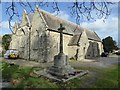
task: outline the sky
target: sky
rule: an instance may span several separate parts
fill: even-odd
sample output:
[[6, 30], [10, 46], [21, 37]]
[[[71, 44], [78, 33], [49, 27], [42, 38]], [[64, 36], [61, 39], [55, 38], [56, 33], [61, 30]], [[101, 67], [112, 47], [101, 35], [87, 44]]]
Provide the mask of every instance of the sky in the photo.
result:
[[[108, 36], [112, 36], [113, 38], [117, 43], [118, 45], [119, 40], [118, 42], [118, 5], [117, 3], [113, 5], [110, 8], [112, 9], [111, 13], [107, 19], [106, 19], [104, 23], [103, 19], [98, 19], [95, 21], [89, 21], [85, 20], [85, 19], [80, 21], [80, 25], [85, 28], [92, 30], [90, 31], [95, 31], [101, 39], [106, 38]], [[71, 17], [70, 10], [68, 8], [71, 4], [71, 2], [58, 2], [60, 10], [60, 13], [58, 15], [55, 13], [57, 12], [53, 12], [52, 7], [38, 7], [44, 10], [49, 12], [54, 15], [57, 15], [57, 16], [62, 18], [63, 19], [70, 21], [74, 23], [76, 23], [75, 20], [75, 18], [73, 17]], [[10, 4], [10, 2], [6, 3], [7, 2], [2, 2], [2, 4], [0, 4], [0, 11], [3, 11], [1, 12], [0, 13], [1, 16], [0, 21], [2, 20], [1, 24], [0, 22], [0, 27], [2, 26], [1, 30], [0, 31], [0, 35], [9, 34], [11, 34], [11, 32], [9, 28], [8, 18], [9, 20], [9, 18], [5, 11], [6, 10], [6, 6], [8, 7]], [[21, 8], [17, 2], [16, 3], [16, 7], [19, 9], [17, 9], [20, 15], [20, 18], [19, 18], [15, 17], [12, 21], [11, 23], [13, 26], [16, 21], [20, 22], [20, 19], [21, 19], [24, 8]], [[49, 2], [50, 5], [53, 3]], [[29, 12], [28, 8], [27, 11]], [[35, 7], [32, 8], [35, 9]], [[120, 45], [120, 44], [119, 42], [119, 47]]]

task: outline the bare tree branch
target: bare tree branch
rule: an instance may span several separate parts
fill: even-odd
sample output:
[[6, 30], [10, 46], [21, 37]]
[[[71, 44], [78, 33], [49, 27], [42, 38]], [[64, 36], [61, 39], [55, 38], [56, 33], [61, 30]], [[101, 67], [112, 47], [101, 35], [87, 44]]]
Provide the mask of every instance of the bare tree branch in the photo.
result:
[[[80, 24], [80, 21], [84, 19], [87, 19], [88, 21], [92, 20], [93, 21], [97, 19], [107, 19], [107, 18], [110, 14], [111, 11], [109, 7], [111, 5], [115, 3], [109, 2], [105, 2], [107, 1], [101, 2], [93, 2], [95, 1], [89, 2], [79, 2], [76, 0], [76, 2], [71, 2], [71, 6], [67, 8], [69, 9], [67, 10], [71, 10], [70, 11], [71, 16], [75, 17], [76, 23], [79, 24]], [[30, 12], [34, 12], [34, 8], [37, 4], [40, 7], [44, 7], [48, 8], [46, 7], [50, 8], [51, 7], [53, 11], [53, 12], [57, 12], [57, 15], [60, 11], [59, 2], [51, 2], [53, 3], [45, 2], [23, 2], [20, 0], [20, 2], [16, 3], [18, 2], [12, 2], [8, 4], [10, 5], [7, 5], [6, 10], [6, 14], [10, 15], [9, 16], [9, 27], [12, 33], [13, 33], [12, 28], [11, 21], [16, 17], [20, 18], [21, 15], [19, 14], [17, 5], [18, 5], [22, 8], [27, 9], [25, 10], [29, 10], [29, 14]], [[96, 14], [94, 13], [93, 15], [93, 12], [96, 12]]]

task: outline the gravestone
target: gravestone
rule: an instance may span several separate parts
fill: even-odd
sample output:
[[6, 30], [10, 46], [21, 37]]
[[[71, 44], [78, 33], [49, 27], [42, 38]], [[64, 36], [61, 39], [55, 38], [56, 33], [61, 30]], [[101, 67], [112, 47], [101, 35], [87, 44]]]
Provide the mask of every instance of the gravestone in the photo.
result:
[[65, 30], [65, 27], [62, 26], [62, 24], [60, 24], [60, 28], [59, 26], [58, 30], [60, 34], [60, 45], [59, 50], [60, 48], [59, 52], [60, 51], [58, 55], [54, 56], [54, 65], [48, 69], [47, 69], [43, 71], [39, 71], [33, 72], [39, 76], [43, 76], [54, 80], [65, 82], [72, 79], [85, 75], [89, 72], [88, 71], [80, 70], [76, 70], [70, 66], [68, 60], [68, 56], [63, 53], [63, 30]]

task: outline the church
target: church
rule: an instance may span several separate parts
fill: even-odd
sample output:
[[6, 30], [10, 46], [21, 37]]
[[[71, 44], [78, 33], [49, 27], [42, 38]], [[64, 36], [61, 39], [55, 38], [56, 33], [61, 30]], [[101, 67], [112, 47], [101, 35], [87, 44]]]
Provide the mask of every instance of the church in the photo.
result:
[[61, 23], [65, 28], [65, 29], [63, 32], [63, 51], [67, 56], [68, 54], [69, 59], [72, 59], [80, 61], [86, 59], [86, 58], [88, 59], [96, 57], [99, 57], [103, 51], [103, 46], [100, 38], [96, 33], [71, 22], [66, 20], [64, 20], [47, 12], [36, 7], [34, 13], [30, 14], [27, 13], [26, 10], [24, 10], [21, 22], [19, 23], [16, 22], [13, 29], [14, 33], [13, 35], [12, 33], [12, 40], [10, 44], [10, 49], [15, 49], [19, 51], [19, 57], [24, 59], [27, 60], [35, 61], [40, 62], [48, 62], [53, 61], [55, 55], [57, 55], [59, 51], [59, 44], [60, 34], [58, 31], [58, 29]]

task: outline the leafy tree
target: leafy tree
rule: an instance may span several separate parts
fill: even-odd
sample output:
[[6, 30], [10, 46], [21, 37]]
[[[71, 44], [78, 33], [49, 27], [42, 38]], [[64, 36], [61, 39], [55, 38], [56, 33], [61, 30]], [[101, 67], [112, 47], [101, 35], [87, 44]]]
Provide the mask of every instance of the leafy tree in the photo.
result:
[[11, 40], [11, 35], [9, 34], [7, 34], [3, 36], [2, 39], [2, 44], [3, 50], [8, 50], [9, 48], [9, 47]]
[[109, 36], [107, 37], [106, 38], [102, 40], [103, 46], [104, 51], [107, 52], [112, 52], [113, 50], [117, 50], [118, 48], [116, 44], [116, 40], [115, 42], [112, 37]]

